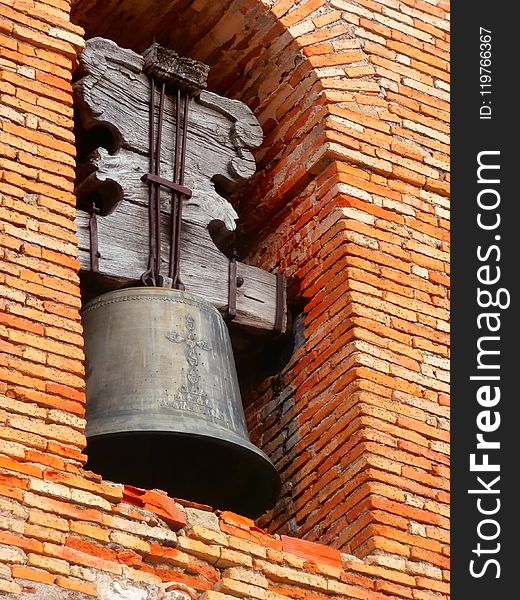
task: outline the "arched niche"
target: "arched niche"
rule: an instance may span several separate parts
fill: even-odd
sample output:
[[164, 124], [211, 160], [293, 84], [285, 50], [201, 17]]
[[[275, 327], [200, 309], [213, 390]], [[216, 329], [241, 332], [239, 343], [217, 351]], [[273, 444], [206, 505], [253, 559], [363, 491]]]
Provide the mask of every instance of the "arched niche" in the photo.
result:
[[290, 31], [279, 19], [280, 10], [267, 0], [198, 0], [191, 2], [180, 0], [76, 0], [72, 6], [72, 20], [85, 29], [86, 38], [99, 36], [111, 39], [121, 46], [141, 52], [155, 40], [161, 45], [210, 65], [208, 89], [223, 95], [241, 100], [251, 108], [261, 124], [265, 137], [264, 143], [256, 153], [258, 173], [246, 192], [235, 200], [240, 217], [240, 229], [250, 244], [269, 221], [308, 181], [309, 164], [301, 165], [299, 160], [310, 146], [321, 138], [324, 128], [324, 110], [319, 79]]
[[[239, 235], [244, 245], [242, 252], [253, 254], [268, 228], [277, 227], [286, 220], [301, 219], [302, 215], [290, 216], [301, 200], [301, 193], [323, 170], [330, 161], [326, 131], [327, 101], [319, 75], [310, 63], [298, 38], [289, 25], [281, 21], [282, 14], [298, 10], [291, 3], [280, 2], [278, 7], [269, 0], [127, 0], [76, 0], [72, 6], [72, 21], [84, 27], [86, 39], [98, 36], [109, 38], [122, 47], [142, 52], [155, 40], [161, 45], [210, 65], [208, 89], [222, 95], [240, 100], [249, 106], [259, 121], [265, 135], [263, 145], [254, 152], [258, 166], [257, 174], [238, 197], [231, 198], [239, 215]], [[257, 359], [270, 358], [270, 374], [280, 372], [280, 361], [273, 359], [277, 353], [285, 364], [297, 346], [303, 346], [303, 316], [299, 285], [297, 281], [288, 291], [288, 300], [294, 302], [297, 327], [288, 348], [282, 348], [276, 353], [270, 348]], [[282, 472], [283, 492], [273, 516], [284, 514], [288, 520], [292, 483]], [[289, 397], [283, 420], [287, 421], [293, 412], [292, 389], [287, 388]], [[279, 395], [277, 376], [272, 383], [266, 383], [267, 395]], [[270, 443], [269, 436], [255, 433], [252, 438], [262, 446]], [[270, 270], [278, 270], [277, 257], [264, 262]], [[257, 413], [252, 416], [246, 411], [249, 425], [254, 425], [262, 416]], [[295, 452], [289, 451], [283, 460], [282, 471]], [[298, 24], [296, 15], [291, 23]], [[269, 526], [267, 514], [264, 526]], [[242, 399], [248, 405], [248, 396]]]

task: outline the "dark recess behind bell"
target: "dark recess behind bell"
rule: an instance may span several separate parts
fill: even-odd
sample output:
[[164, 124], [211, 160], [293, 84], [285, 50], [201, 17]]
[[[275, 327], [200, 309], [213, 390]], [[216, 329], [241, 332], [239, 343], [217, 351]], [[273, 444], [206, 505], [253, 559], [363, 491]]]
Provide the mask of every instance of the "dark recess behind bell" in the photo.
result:
[[246, 390], [257, 385], [266, 378], [279, 374], [286, 366], [297, 349], [304, 344], [304, 302], [299, 298], [288, 305], [288, 319], [287, 332], [282, 335], [268, 335], [256, 336], [231, 323], [229, 327], [237, 371], [244, 404], [248, 405], [248, 397]]

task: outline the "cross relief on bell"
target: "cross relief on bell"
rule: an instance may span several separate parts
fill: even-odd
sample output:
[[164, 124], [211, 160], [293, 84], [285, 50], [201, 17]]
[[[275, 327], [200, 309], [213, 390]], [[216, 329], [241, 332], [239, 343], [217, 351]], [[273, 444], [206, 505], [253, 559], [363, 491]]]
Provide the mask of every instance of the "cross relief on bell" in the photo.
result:
[[187, 333], [183, 336], [176, 332], [172, 332], [166, 336], [167, 340], [177, 343], [182, 343], [186, 345], [186, 359], [188, 366], [186, 373], [187, 383], [182, 385], [175, 396], [176, 403], [169, 402], [166, 400], [160, 404], [165, 408], [172, 407], [176, 407], [182, 410], [193, 410], [193, 405], [197, 405], [197, 409], [201, 412], [215, 418], [222, 418], [221, 411], [209, 404], [208, 399], [208, 394], [203, 388], [201, 384], [201, 376], [198, 371], [199, 363], [199, 350], [208, 351], [212, 349], [207, 341], [197, 339], [197, 335], [195, 331], [195, 319], [189, 314], [185, 319]]

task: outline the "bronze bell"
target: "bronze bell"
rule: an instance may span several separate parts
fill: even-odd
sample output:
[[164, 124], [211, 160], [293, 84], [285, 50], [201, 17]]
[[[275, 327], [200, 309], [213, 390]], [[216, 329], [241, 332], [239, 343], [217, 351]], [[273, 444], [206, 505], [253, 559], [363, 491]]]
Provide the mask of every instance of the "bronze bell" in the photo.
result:
[[229, 335], [222, 316], [211, 304], [189, 293], [164, 288], [144, 287], [125, 289], [107, 293], [89, 302], [82, 312], [85, 342], [87, 408], [87, 467], [111, 480], [149, 489], [160, 488], [172, 495], [255, 518], [273, 506], [280, 491], [280, 479], [269, 458], [249, 441]]

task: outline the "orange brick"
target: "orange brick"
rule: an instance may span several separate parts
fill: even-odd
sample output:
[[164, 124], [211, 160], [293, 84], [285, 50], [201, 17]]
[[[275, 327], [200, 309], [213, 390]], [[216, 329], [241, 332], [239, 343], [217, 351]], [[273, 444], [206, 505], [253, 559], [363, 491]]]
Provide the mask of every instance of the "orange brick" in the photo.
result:
[[66, 142], [57, 140], [52, 136], [23, 127], [19, 125], [7, 122], [3, 124], [3, 128], [6, 132], [18, 137], [31, 143], [49, 147], [50, 149], [64, 152], [71, 156], [75, 156], [75, 150], [74, 146]]
[[411, 550], [411, 557], [417, 560], [424, 561], [438, 566], [442, 568], [449, 569], [450, 566], [450, 562], [449, 558], [422, 548], [412, 547]]
[[347, 563], [348, 568], [356, 572], [398, 583], [408, 587], [415, 587], [415, 579], [409, 575], [393, 570], [371, 565], [365, 565], [365, 564], [351, 561]]
[[[114, 559], [109, 560], [65, 546], [64, 547], [46, 544], [45, 551], [61, 562], [67, 561], [69, 563], [98, 569], [118, 575], [122, 574], [122, 568], [120, 564], [116, 562], [117, 555], [114, 551]], [[109, 549], [103, 549], [105, 555], [111, 555]]]
[[390, 582], [382, 580], [376, 580], [375, 586], [377, 591], [381, 592], [387, 596], [391, 594], [400, 598], [402, 597], [407, 598], [413, 598], [413, 594], [411, 589], [407, 587]]
[[20, 566], [12, 566], [12, 574], [13, 578], [18, 579], [22, 579], [46, 584], [50, 584], [54, 583], [55, 576], [43, 570], [28, 567]]
[[78, 448], [64, 444], [56, 442], [49, 441], [47, 445], [47, 451], [52, 454], [55, 454], [64, 458], [72, 460], [84, 464], [87, 458]]
[[100, 483], [91, 481], [82, 476], [77, 476], [65, 473], [59, 471], [45, 470], [43, 474], [43, 479], [50, 481], [55, 482], [80, 489], [86, 490], [109, 500], [115, 501], [117, 502], [121, 500], [123, 494], [120, 488], [108, 483]]
[[39, 467], [34, 466], [16, 461], [7, 457], [0, 456], [0, 468], [1, 468], [31, 476], [37, 477], [41, 477], [42, 469]]
[[89, 595], [93, 597], [98, 597], [98, 591], [96, 586], [90, 583], [74, 578], [61, 576], [57, 576], [54, 582], [57, 586], [77, 592]]
[[[6, 532], [0, 531], [0, 543], [21, 548], [27, 551], [37, 552], [41, 552], [42, 548], [42, 543], [36, 540], [20, 537], [16, 535]], [[0, 480], [1, 482], [1, 475]]]
[[29, 506], [39, 509], [43, 511], [52, 513], [63, 518], [70, 518], [101, 523], [101, 514], [98, 510], [90, 508], [80, 508], [68, 503], [36, 495], [26, 491], [25, 498], [25, 503]]
[[416, 577], [416, 584], [418, 588], [422, 588], [431, 591], [435, 591], [446, 594], [449, 594], [450, 590], [450, 587], [448, 583], [438, 581], [422, 577]]

